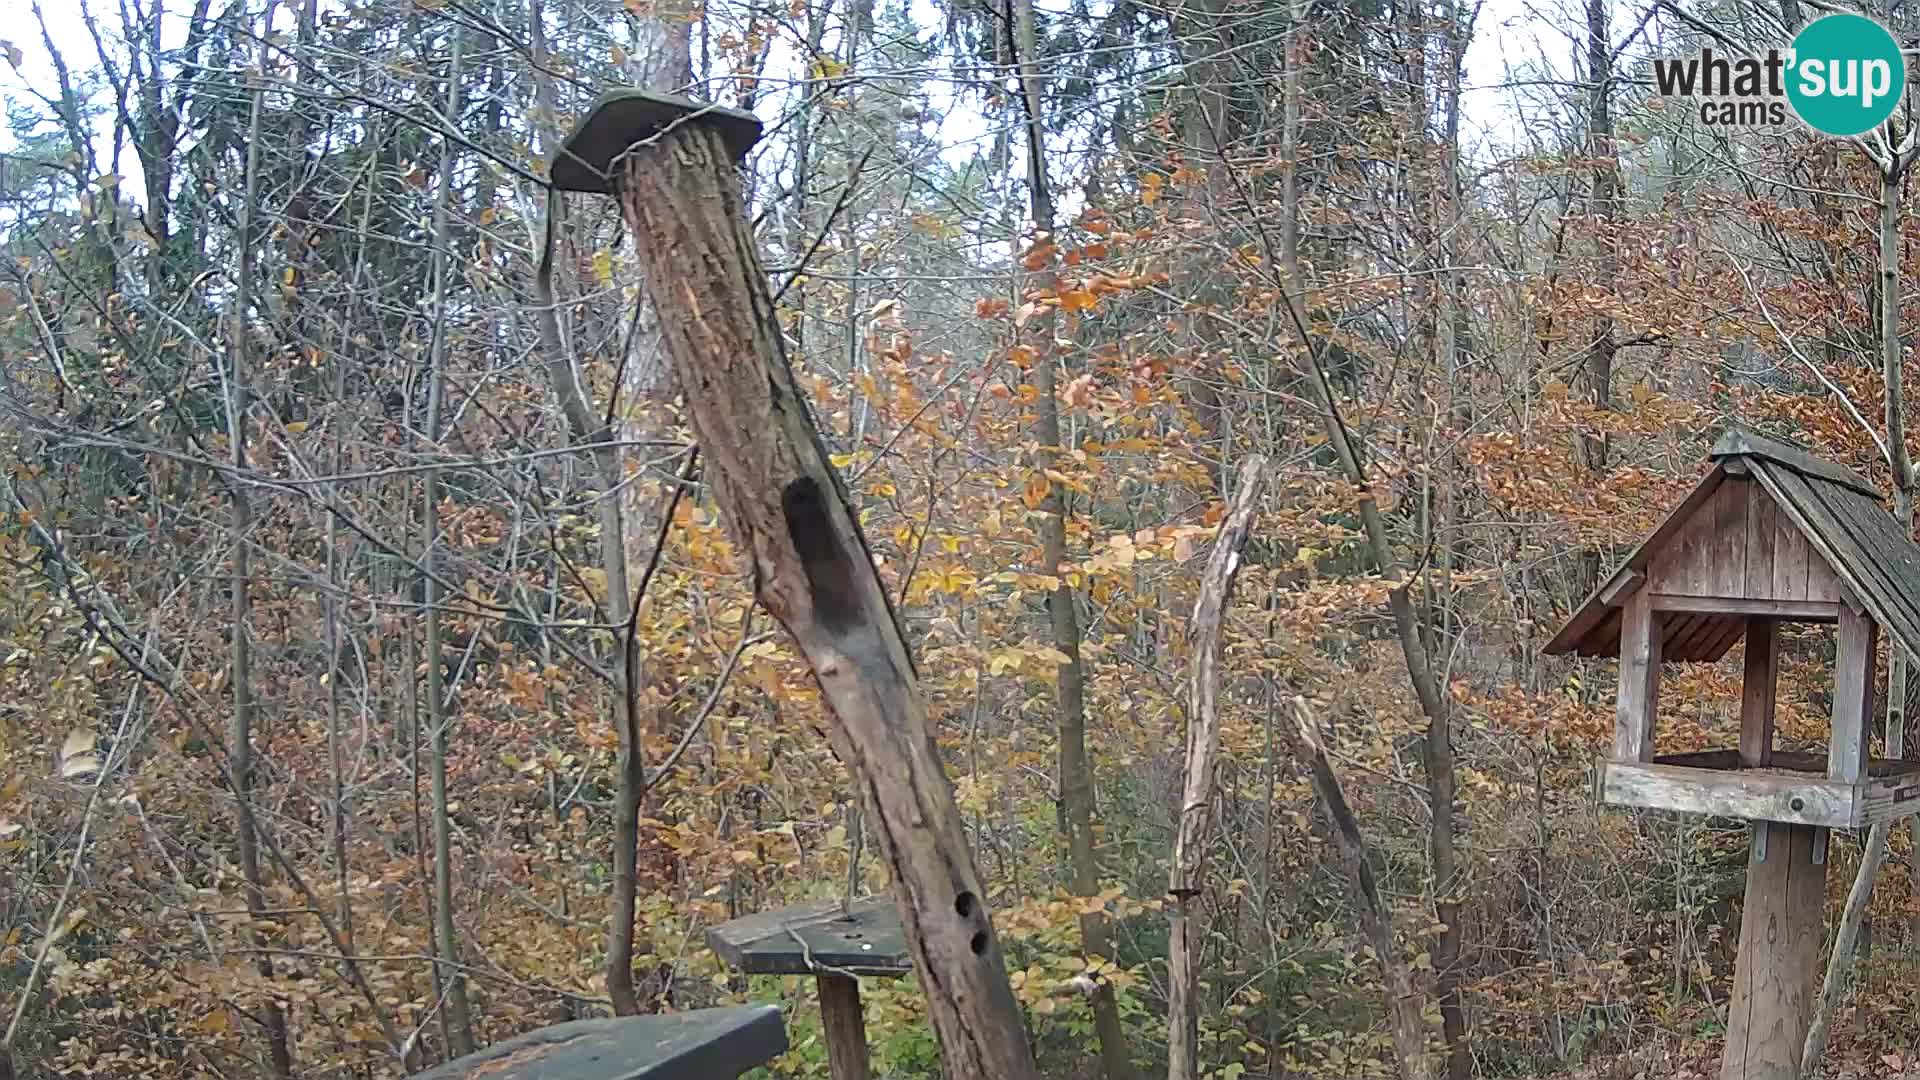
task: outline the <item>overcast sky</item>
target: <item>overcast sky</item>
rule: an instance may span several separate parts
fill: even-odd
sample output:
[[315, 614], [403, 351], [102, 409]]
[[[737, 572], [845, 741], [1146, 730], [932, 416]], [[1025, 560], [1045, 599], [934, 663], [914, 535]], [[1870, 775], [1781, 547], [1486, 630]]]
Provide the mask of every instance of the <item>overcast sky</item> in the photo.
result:
[[[1516, 151], [1525, 151], [1534, 137], [1553, 147], [1556, 134], [1540, 129], [1545, 103], [1565, 96], [1565, 82], [1573, 77], [1573, 52], [1584, 45], [1584, 24], [1576, 0], [1484, 0], [1464, 64], [1462, 137], [1469, 158], [1488, 164]], [[0, 60], [0, 93], [18, 100], [29, 85], [44, 89], [53, 86], [55, 76], [37, 27], [14, 0], [15, 19], [0, 24], [23, 60], [19, 71]], [[52, 35], [77, 75], [89, 65], [93, 45], [72, 0], [42, 0]], [[1626, 33], [1627, 10], [1638, 10], [1638, 4], [1616, 3], [1615, 36]], [[184, 34], [185, 4], [181, 15], [169, 21], [166, 34], [171, 41]], [[11, 142], [10, 134], [0, 132], [0, 146]], [[917, 8], [927, 0], [914, 0]]]

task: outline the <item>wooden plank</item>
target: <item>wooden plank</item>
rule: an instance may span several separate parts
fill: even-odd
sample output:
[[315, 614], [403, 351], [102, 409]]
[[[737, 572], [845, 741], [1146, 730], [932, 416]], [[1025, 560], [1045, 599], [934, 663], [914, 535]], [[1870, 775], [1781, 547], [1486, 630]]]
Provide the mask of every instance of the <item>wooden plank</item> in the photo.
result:
[[1820, 973], [1824, 932], [1825, 860], [1816, 857], [1816, 828], [1768, 821], [1764, 837], [1757, 837], [1749, 864], [1721, 1074], [1722, 1080], [1799, 1080], [1800, 1058], [1812, 1017]]
[[1781, 464], [1804, 474], [1825, 479], [1876, 498], [1880, 495], [1867, 481], [1851, 470], [1832, 462], [1823, 460], [1802, 449], [1743, 430], [1731, 429], [1717, 441], [1709, 456], [1715, 460], [1737, 456], [1758, 457]]
[[1766, 617], [1749, 617], [1744, 625], [1746, 641], [1742, 689], [1741, 729], [1739, 756], [1742, 764], [1751, 767], [1769, 765], [1772, 761], [1776, 708], [1776, 681], [1778, 646], [1777, 623]]
[[[1691, 768], [1736, 771], [1742, 768], [1740, 751], [1732, 749], [1714, 749], [1656, 756], [1649, 764]], [[1825, 754], [1776, 749], [1773, 754], [1770, 769], [1782, 772], [1801, 772], [1814, 779], [1826, 776], [1827, 759]], [[1920, 777], [1920, 761], [1876, 757], [1869, 760], [1867, 774], [1870, 782], [1885, 782], [1891, 784], [1903, 784]]]
[[1912, 584], [1903, 584], [1893, 575], [1893, 567], [1920, 563], [1911, 542], [1900, 537], [1892, 521], [1873, 502], [1829, 487], [1822, 493], [1791, 472], [1777, 475], [1762, 471], [1759, 478], [1783, 491], [1783, 505], [1808, 532], [1808, 538], [1848, 588], [1907, 646], [1920, 646], [1920, 601]]
[[[1901, 548], [1912, 546], [1901, 542], [1891, 527], [1892, 521], [1878, 507], [1848, 492], [1812, 488], [1813, 495], [1840, 528], [1840, 534], [1832, 538], [1836, 553], [1844, 559], [1849, 581], [1856, 580], [1891, 601], [1906, 601], [1897, 567], [1901, 560], [1910, 556]], [[1905, 606], [1909, 612], [1915, 611], [1908, 601]]]
[[1809, 556], [1809, 548], [1797, 525], [1780, 507], [1776, 500], [1774, 517], [1775, 527], [1774, 577], [1772, 596], [1778, 599], [1788, 601], [1804, 600], [1807, 595], [1806, 587]]
[[[1727, 476], [1725, 469], [1716, 464], [1619, 568], [1584, 601], [1566, 623], [1543, 648], [1545, 655], [1560, 655], [1574, 651], [1601, 623], [1618, 610], [1600, 602], [1599, 593], [1612, 585], [1612, 578], [1630, 570], [1646, 572], [1654, 559], [1668, 547], [1674, 537], [1715, 492]], [[1581, 655], [1613, 655], [1612, 650], [1596, 650]]]
[[1644, 589], [1632, 595], [1623, 611], [1617, 700], [1615, 742], [1613, 760], [1643, 763], [1653, 753], [1653, 726], [1656, 710], [1661, 661], [1661, 618], [1652, 611], [1649, 594]]
[[1703, 646], [1700, 659], [1705, 662], [1716, 662], [1725, 656], [1735, 643], [1745, 637], [1745, 620], [1737, 618], [1722, 618], [1716, 621], [1717, 634]]
[[1776, 512], [1773, 500], [1758, 483], [1748, 480], [1746, 578], [1744, 595], [1750, 598], [1775, 598], [1773, 572]]
[[1646, 580], [1645, 575], [1638, 570], [1626, 566], [1623, 570], [1602, 587], [1597, 593], [1602, 603], [1612, 606], [1618, 606], [1631, 591], [1640, 587]]
[[[1857, 800], [1858, 812], [1863, 824], [1868, 825], [1892, 821], [1909, 816], [1920, 810], [1920, 768], [1882, 776], [1874, 776], [1862, 785]], [[1916, 765], [1920, 763], [1905, 762], [1900, 764]]]
[[416, 1080], [534, 1080], [668, 1080], [691, 1077], [731, 1080], [772, 1060], [789, 1048], [779, 1006], [763, 1005], [697, 1009], [675, 1013], [579, 1020], [544, 1027], [501, 1042], [418, 1075]]
[[1738, 625], [1741, 621], [1728, 617], [1704, 615], [1697, 615], [1686, 639], [1683, 650], [1676, 657], [1667, 654], [1667, 641], [1663, 641], [1663, 661], [1684, 660], [1703, 661], [1711, 651], [1711, 646], [1721, 635], [1723, 630], [1730, 625]]
[[858, 982], [855, 978], [833, 973], [822, 973], [816, 979], [829, 1062], [829, 1074], [832, 1080], [871, 1080], [870, 1062]]
[[1837, 521], [1829, 509], [1800, 476], [1790, 471], [1764, 468], [1756, 470], [1756, 477], [1776, 499], [1784, 516], [1790, 518], [1810, 550], [1809, 561], [1815, 558], [1824, 559], [1829, 567], [1878, 609], [1886, 600], [1876, 589], [1868, 587], [1853, 573], [1849, 562], [1838, 553], [1835, 544], [1843, 541], [1848, 529]]
[[1850, 784], [1858, 783], [1865, 774], [1869, 746], [1867, 718], [1873, 679], [1877, 626], [1871, 618], [1843, 609], [1839, 623], [1834, 681], [1828, 772], [1830, 778]]
[[731, 969], [746, 974], [810, 974], [824, 967], [856, 975], [900, 976], [913, 968], [897, 907], [885, 898], [871, 898], [843, 907], [835, 902], [815, 902], [745, 916], [707, 930], [708, 944]]
[[1762, 772], [1691, 768], [1682, 766], [1614, 761], [1605, 766], [1602, 787], [1603, 801], [1613, 805], [1644, 807], [1751, 820], [1770, 820], [1831, 827], [1856, 827], [1857, 795], [1854, 786], [1814, 774], [1794, 774], [1778, 769]]
[[1662, 661], [1667, 662], [1687, 659], [1685, 644], [1700, 627], [1702, 620], [1699, 616], [1681, 615], [1674, 618], [1665, 619], [1662, 623]]
[[1750, 479], [1736, 478], [1722, 484], [1713, 503], [1712, 527], [1702, 553], [1706, 560], [1702, 567], [1702, 587], [1696, 591], [1700, 594], [1727, 597], [1745, 596], [1748, 491], [1755, 486]]
[[1856, 589], [1856, 595], [1894, 628], [1903, 624], [1920, 632], [1920, 549], [1900, 534], [1897, 524], [1872, 502], [1833, 488], [1815, 492], [1847, 532], [1836, 540], [1836, 550], [1848, 560], [1849, 580], [1856, 579], [1885, 603], [1876, 607], [1873, 597]]
[[1822, 622], [1837, 621], [1842, 604], [1834, 600], [1781, 600], [1766, 598], [1742, 598], [1707, 596], [1695, 596], [1655, 593], [1650, 596], [1653, 609], [1658, 612], [1678, 612], [1721, 615], [1762, 616], [1791, 621]]

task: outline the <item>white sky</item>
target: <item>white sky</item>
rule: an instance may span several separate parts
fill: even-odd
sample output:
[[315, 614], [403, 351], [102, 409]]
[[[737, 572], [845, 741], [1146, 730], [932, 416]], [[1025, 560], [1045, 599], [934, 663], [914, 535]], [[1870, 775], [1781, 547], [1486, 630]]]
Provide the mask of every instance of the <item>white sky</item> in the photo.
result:
[[[1563, 101], [1571, 91], [1565, 84], [1575, 72], [1572, 56], [1584, 47], [1584, 22], [1580, 0], [1482, 0], [1474, 35], [1465, 58], [1462, 137], [1469, 158], [1485, 164], [1513, 153], [1530, 150], [1535, 137], [1546, 147], [1556, 146], [1558, 133], [1542, 129], [1548, 101]], [[0, 25], [24, 59], [17, 72], [0, 57], [0, 96], [23, 100], [28, 86], [45, 89], [55, 86], [54, 72], [30, 12], [21, 10], [23, 0], [12, 0], [14, 17]], [[87, 67], [94, 48], [73, 0], [41, 0], [54, 38], [78, 78]], [[1613, 0], [1615, 40], [1631, 29], [1630, 17], [1643, 9], [1643, 0]], [[943, 136], [951, 136], [953, 127], [971, 128], [954, 109], [944, 115]], [[927, 0], [913, 0], [924, 25], [935, 25], [938, 17]], [[181, 13], [166, 30], [171, 41], [183, 35], [185, 16]], [[929, 87], [937, 105], [944, 96], [942, 86]], [[10, 134], [0, 133], [0, 148], [11, 143]], [[123, 172], [137, 173], [128, 161]]]

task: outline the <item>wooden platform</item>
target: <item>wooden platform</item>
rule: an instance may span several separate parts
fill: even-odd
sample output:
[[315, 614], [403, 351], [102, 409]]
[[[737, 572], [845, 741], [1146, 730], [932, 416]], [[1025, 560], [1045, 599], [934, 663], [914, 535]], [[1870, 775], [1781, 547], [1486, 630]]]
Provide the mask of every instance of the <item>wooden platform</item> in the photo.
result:
[[731, 1080], [768, 1062], [788, 1048], [780, 1008], [768, 1005], [691, 1010], [680, 1013], [594, 1019], [551, 1025], [502, 1042], [419, 1075], [416, 1080], [619, 1080]]
[[1857, 785], [1828, 778], [1826, 755], [1778, 751], [1768, 767], [1742, 768], [1737, 750], [1717, 750], [1657, 757], [1645, 764], [1610, 762], [1605, 766], [1601, 797], [1609, 804], [1827, 827], [1858, 828], [1920, 812], [1920, 762], [1872, 758], [1865, 778]]
[[746, 974], [804, 974], [825, 971], [854, 976], [898, 977], [912, 971], [912, 958], [896, 908], [890, 899], [884, 897], [854, 902], [844, 911], [834, 902], [805, 904], [740, 918], [709, 930], [708, 943], [733, 970]]

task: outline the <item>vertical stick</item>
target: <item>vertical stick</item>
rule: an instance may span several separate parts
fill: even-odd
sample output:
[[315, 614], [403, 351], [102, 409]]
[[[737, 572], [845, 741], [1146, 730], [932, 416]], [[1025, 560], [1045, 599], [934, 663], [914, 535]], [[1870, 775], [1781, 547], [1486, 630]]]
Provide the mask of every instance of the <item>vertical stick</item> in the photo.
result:
[[831, 1080], [869, 1080], [871, 1074], [858, 981], [855, 977], [834, 973], [821, 973], [816, 978], [829, 1061]]
[[1824, 932], [1824, 864], [1813, 862], [1815, 827], [1777, 822], [1755, 822], [1768, 833], [1766, 862], [1750, 860], [1721, 1080], [1799, 1080], [1801, 1053], [1812, 1019]]
[[1653, 752], [1653, 727], [1657, 701], [1661, 656], [1660, 625], [1652, 610], [1649, 591], [1644, 585], [1626, 599], [1622, 614], [1615, 739], [1613, 760], [1625, 762], [1643, 762], [1651, 759]]
[[1740, 749], [1742, 767], [1762, 767], [1771, 764], [1775, 721], [1778, 639], [1776, 621], [1765, 617], [1748, 617], [1746, 631], [1745, 665], [1743, 674]]

